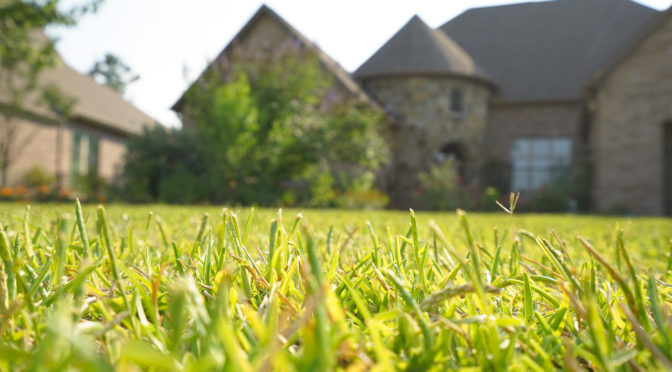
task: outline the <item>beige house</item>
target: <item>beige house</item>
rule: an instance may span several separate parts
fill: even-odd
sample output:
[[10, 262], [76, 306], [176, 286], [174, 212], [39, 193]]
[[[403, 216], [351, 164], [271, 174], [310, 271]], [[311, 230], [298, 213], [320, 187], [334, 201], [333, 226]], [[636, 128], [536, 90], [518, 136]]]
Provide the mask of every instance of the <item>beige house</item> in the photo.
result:
[[[212, 67], [225, 62], [234, 48], [248, 49], [260, 45], [269, 50], [287, 42], [296, 42], [319, 51], [324, 67], [334, 74], [343, 94], [364, 95], [388, 112], [390, 122], [386, 133], [394, 154], [393, 165], [389, 173], [389, 190], [394, 207], [413, 206], [412, 193], [418, 187], [417, 174], [433, 165], [453, 157], [464, 180], [482, 188], [495, 183], [502, 191], [530, 193], [560, 181], [569, 174], [583, 174], [585, 195], [592, 210], [606, 212], [621, 210], [639, 214], [672, 214], [672, 10], [659, 12], [630, 0], [554, 0], [470, 9], [436, 29], [429, 28], [418, 16], [414, 17], [352, 74], [347, 74], [337, 64], [266, 6], [262, 7], [213, 63]], [[188, 128], [188, 110], [181, 100], [172, 108], [183, 115]]]
[[[79, 176], [91, 175], [91, 172], [109, 181], [120, 171], [125, 151], [125, 140], [131, 134], [139, 134], [144, 126], [152, 126], [157, 125], [156, 121], [125, 100], [113, 90], [97, 83], [90, 77], [77, 72], [58, 58], [57, 66], [41, 72], [37, 83], [38, 87], [55, 86], [64, 96], [75, 99], [71, 117], [64, 121], [48, 109], [38, 93], [32, 93], [23, 104], [23, 111], [15, 115], [9, 125], [5, 122], [4, 116], [0, 115], [0, 142], [6, 139], [8, 125], [12, 126], [14, 133], [11, 137], [9, 163], [2, 185], [13, 186], [22, 185], [24, 173], [33, 167], [38, 166], [57, 178], [59, 186], [70, 189], [76, 188]], [[0, 110], [9, 110], [8, 99], [6, 90], [0, 90]], [[6, 77], [7, 73], [0, 70], [0, 76]]]

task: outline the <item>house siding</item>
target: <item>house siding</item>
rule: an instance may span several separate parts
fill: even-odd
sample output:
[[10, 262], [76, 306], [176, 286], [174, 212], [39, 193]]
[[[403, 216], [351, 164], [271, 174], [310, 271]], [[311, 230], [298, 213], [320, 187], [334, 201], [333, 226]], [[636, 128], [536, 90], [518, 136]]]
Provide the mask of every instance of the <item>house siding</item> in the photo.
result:
[[666, 22], [638, 45], [636, 49], [611, 72], [597, 89], [595, 100], [595, 123], [592, 134], [593, 146], [595, 150], [595, 184], [593, 197], [599, 211], [627, 210], [633, 213], [661, 215], [664, 211], [664, 198], [663, 123], [672, 120], [672, 17], [667, 17]]
[[[73, 185], [72, 169], [73, 141], [75, 131], [96, 136], [99, 140], [98, 168], [99, 176], [111, 182], [121, 169], [126, 149], [125, 142], [125, 136], [98, 129], [82, 123], [68, 123], [60, 125], [52, 123], [46, 123], [25, 118], [16, 118], [15, 122], [17, 133], [14, 142], [13, 159], [10, 164], [7, 174], [7, 185], [12, 186], [22, 185], [24, 174], [33, 167], [38, 166], [50, 174], [55, 175], [61, 175], [62, 185], [69, 188]], [[60, 138], [60, 155], [58, 150], [59, 146], [59, 136]]]
[[12, 122], [16, 129], [16, 133], [11, 145], [13, 150], [11, 151], [10, 162], [7, 172], [7, 176], [6, 185], [13, 186], [20, 184], [26, 171], [35, 166], [39, 166], [51, 174], [56, 174], [57, 166], [57, 146], [58, 130], [57, 126], [30, 120], [22, 117], [12, 119]]

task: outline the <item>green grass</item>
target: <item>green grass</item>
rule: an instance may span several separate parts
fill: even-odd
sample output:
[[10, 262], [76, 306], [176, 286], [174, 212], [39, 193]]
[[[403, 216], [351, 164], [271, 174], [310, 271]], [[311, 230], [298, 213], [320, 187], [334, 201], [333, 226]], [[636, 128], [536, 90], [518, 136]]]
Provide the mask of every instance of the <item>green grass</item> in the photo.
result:
[[85, 206], [81, 213], [72, 205], [35, 205], [29, 210], [18, 204], [0, 204], [0, 371], [39, 370], [222, 370], [233, 371], [384, 370], [619, 370], [672, 368], [672, 333], [671, 220], [582, 216], [482, 214], [325, 210], [287, 211], [188, 207], [107, 205], [106, 209]]

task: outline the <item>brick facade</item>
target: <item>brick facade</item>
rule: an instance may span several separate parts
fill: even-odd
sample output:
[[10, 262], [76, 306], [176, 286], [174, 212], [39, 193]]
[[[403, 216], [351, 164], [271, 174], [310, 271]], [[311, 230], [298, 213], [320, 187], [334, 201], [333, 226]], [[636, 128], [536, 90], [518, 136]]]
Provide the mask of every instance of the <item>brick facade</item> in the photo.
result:
[[511, 155], [511, 149], [516, 139], [530, 138], [567, 137], [572, 140], [572, 162], [579, 165], [583, 160], [584, 149], [583, 145], [585, 137], [582, 126], [582, 106], [580, 102], [547, 102], [545, 103], [495, 103], [490, 106], [490, 118], [487, 124], [486, 148], [489, 161], [502, 161], [509, 164]]
[[613, 69], [597, 88], [594, 101], [594, 126], [591, 134], [594, 150], [595, 178], [593, 199], [599, 211], [625, 210], [639, 214], [664, 214], [665, 193], [672, 192], [664, 187], [664, 137], [663, 124], [672, 120], [672, 17], [668, 16], [666, 21], [651, 34], [638, 44], [636, 48]]

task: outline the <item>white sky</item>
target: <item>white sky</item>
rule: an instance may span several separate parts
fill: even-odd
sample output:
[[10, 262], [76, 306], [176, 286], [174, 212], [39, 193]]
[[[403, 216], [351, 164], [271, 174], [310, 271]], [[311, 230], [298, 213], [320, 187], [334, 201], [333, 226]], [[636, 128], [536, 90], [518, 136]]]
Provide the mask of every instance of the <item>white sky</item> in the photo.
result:
[[[180, 121], [169, 108], [181, 95], [191, 81], [199, 75], [209, 61], [216, 57], [261, 5], [264, 1], [250, 0], [105, 0], [98, 13], [86, 16], [75, 28], [61, 28], [49, 30], [50, 35], [58, 37], [57, 49], [68, 64], [77, 70], [84, 73], [107, 52], [115, 53], [140, 76], [140, 80], [127, 87], [126, 98], [142, 110], [165, 125], [178, 126]], [[267, 0], [266, 4], [351, 72], [370, 56], [416, 13], [432, 27], [437, 27], [469, 8], [515, 2], [498, 0]], [[661, 10], [670, 6], [672, 0], [641, 0], [643, 4]], [[65, 4], [79, 1], [69, 0]]]

